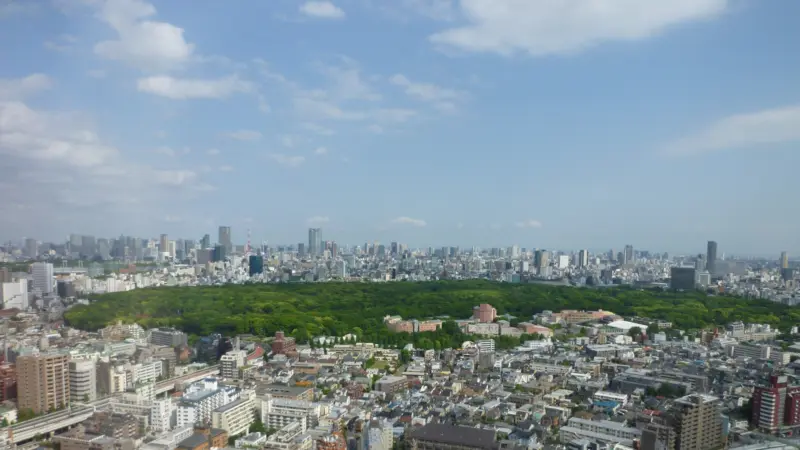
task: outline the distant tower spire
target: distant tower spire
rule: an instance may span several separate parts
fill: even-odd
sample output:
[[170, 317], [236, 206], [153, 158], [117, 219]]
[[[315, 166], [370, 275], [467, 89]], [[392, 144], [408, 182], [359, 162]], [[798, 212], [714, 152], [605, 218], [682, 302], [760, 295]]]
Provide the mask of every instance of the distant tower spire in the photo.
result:
[[247, 242], [245, 252], [246, 255], [250, 255], [251, 251], [251, 232], [249, 228], [248, 227], [247, 234]]

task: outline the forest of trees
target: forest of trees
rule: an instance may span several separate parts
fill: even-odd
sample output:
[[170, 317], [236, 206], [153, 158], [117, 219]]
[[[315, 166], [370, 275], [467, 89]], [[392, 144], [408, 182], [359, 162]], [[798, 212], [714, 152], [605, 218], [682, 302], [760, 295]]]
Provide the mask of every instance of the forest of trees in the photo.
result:
[[499, 283], [480, 280], [464, 281], [369, 283], [251, 284], [199, 287], [161, 287], [92, 296], [90, 305], [77, 306], [64, 313], [67, 323], [79, 329], [94, 331], [118, 320], [136, 322], [146, 327], [172, 326], [196, 337], [216, 332], [226, 335], [247, 334], [267, 336], [281, 330], [304, 342], [316, 335], [341, 336], [352, 333], [367, 341], [388, 345], [400, 345], [411, 342], [422, 348], [458, 346], [464, 338], [453, 322], [447, 322], [442, 331], [415, 336], [391, 334], [382, 323], [383, 316], [392, 315], [420, 319], [445, 316], [455, 319], [471, 317], [473, 305], [491, 303], [500, 314], [509, 313], [522, 321], [543, 310], [582, 309], [602, 309], [626, 316], [639, 316], [671, 321], [679, 329], [697, 329], [736, 321], [768, 323], [785, 329], [800, 322], [800, 309], [773, 302], [718, 295], [713, 296], [700, 292], [680, 292], [619, 287], [600, 289], [524, 284]]

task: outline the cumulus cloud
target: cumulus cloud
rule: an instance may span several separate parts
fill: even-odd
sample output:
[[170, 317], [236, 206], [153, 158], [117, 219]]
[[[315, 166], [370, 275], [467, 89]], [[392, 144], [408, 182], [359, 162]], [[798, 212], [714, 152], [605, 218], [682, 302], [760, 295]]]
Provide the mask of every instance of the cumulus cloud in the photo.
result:
[[715, 17], [727, 10], [730, 0], [682, 0], [660, 1], [625, 0], [588, 0], [576, 1], [554, 0], [459, 0], [459, 11], [468, 24], [447, 29], [432, 35], [430, 39], [435, 45], [470, 52], [495, 53], [508, 56], [517, 53], [524, 53], [533, 56], [573, 53], [604, 42], [615, 41], [633, 41], [647, 38], [663, 32], [670, 27], [683, 23]]
[[696, 134], [667, 145], [663, 151], [668, 154], [683, 155], [710, 152], [714, 151], [761, 147], [769, 145], [800, 141], [800, 105], [790, 106], [731, 116], [718, 120]]
[[185, 41], [183, 29], [169, 23], [150, 20], [157, 12], [153, 5], [141, 0], [105, 0], [97, 16], [117, 32], [117, 39], [97, 43], [94, 48], [95, 53], [104, 58], [120, 61], [140, 70], [172, 70], [181, 68], [190, 60], [194, 52], [194, 45]]
[[228, 165], [223, 165], [219, 167], [218, 170], [222, 172], [231, 172], [235, 169], [232, 166]]
[[215, 148], [211, 148], [206, 151], [206, 154], [210, 156], [215, 156], [220, 154], [220, 152], [219, 150]]
[[315, 216], [308, 219], [307, 223], [311, 225], [317, 225], [329, 223], [330, 221], [329, 217], [325, 216]]
[[417, 227], [423, 227], [427, 225], [426, 221], [421, 219], [417, 219], [405, 216], [394, 218], [391, 223], [405, 225], [409, 225]]
[[542, 223], [538, 220], [532, 219], [527, 219], [527, 220], [516, 222], [515, 225], [516, 226], [520, 228], [540, 228], [542, 227]]
[[314, 152], [317, 155], [324, 155], [328, 153], [328, 149], [325, 147], [319, 147], [315, 149]]
[[252, 83], [242, 80], [235, 76], [218, 79], [182, 79], [169, 76], [154, 76], [139, 79], [136, 84], [139, 91], [178, 100], [195, 99], [222, 99], [236, 93], [244, 93], [251, 92], [254, 88]]
[[52, 88], [53, 82], [51, 78], [43, 74], [37, 73], [18, 79], [0, 79], [0, 100], [21, 100], [30, 96]]
[[244, 141], [256, 141], [261, 139], [262, 135], [260, 132], [253, 130], [238, 130], [227, 134], [227, 138], [228, 137], [235, 140]]
[[396, 74], [390, 78], [390, 82], [397, 86], [403, 87], [406, 94], [410, 96], [423, 101], [432, 103], [438, 109], [443, 112], [454, 112], [457, 108], [456, 102], [463, 100], [467, 95], [463, 92], [443, 87], [430, 83], [413, 82], [404, 75], [400, 74]]
[[60, 112], [36, 110], [19, 101], [0, 101], [0, 171], [5, 174], [0, 186], [0, 198], [13, 198], [17, 204], [31, 206], [31, 213], [24, 216], [6, 214], [9, 205], [0, 205], [0, 228], [11, 234], [49, 233], [53, 223], [81, 226], [86, 224], [86, 214], [102, 210], [104, 224], [116, 219], [127, 224], [142, 224], [142, 218], [168, 212], [174, 199], [184, 195], [191, 196], [196, 192], [214, 189], [194, 172], [186, 169], [163, 170], [134, 162], [126, 157], [125, 153], [102, 139], [86, 115], [75, 112]]
[[305, 129], [312, 132], [317, 134], [326, 136], [335, 134], [335, 131], [329, 128], [314, 123], [308, 122], [310, 123], [303, 123], [301, 126]]
[[299, 11], [304, 15], [317, 18], [330, 19], [341, 19], [345, 18], [345, 12], [330, 1], [307, 1], [299, 7]]
[[279, 164], [288, 167], [297, 167], [301, 165], [305, 162], [306, 158], [304, 156], [300, 156], [296, 155], [294, 156], [276, 153], [272, 153], [267, 155], [269, 159], [270, 159]]

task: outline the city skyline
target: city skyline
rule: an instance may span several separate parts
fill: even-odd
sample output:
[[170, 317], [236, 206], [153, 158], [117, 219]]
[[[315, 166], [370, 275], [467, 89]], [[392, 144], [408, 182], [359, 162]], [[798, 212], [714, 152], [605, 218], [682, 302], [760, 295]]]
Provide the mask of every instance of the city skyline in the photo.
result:
[[771, 2], [708, 0], [685, 2], [576, 2], [559, 9], [546, 2], [448, 2], [400, 1], [387, 5], [351, 0], [317, 2], [322, 8], [298, 2], [240, 5], [195, 2], [190, 11], [178, 2], [131, 0], [95, 1], [67, 0], [0, 6], [0, 38], [16, 44], [0, 57], [0, 181], [0, 239], [60, 240], [75, 230], [97, 236], [215, 236], [219, 223], [232, 227], [235, 243], [244, 243], [246, 229], [252, 230], [252, 242], [307, 242], [306, 228], [325, 228], [324, 237], [346, 243], [403, 241], [419, 247], [442, 245], [508, 246], [516, 243], [530, 248], [621, 249], [626, 245], [679, 253], [702, 253], [708, 240], [718, 241], [727, 254], [767, 255], [800, 254], [800, 239], [795, 230], [800, 214], [784, 200], [800, 158], [794, 147], [800, 139], [800, 59], [791, 43], [800, 40], [793, 18], [800, 15], [800, 4], [787, 0]]

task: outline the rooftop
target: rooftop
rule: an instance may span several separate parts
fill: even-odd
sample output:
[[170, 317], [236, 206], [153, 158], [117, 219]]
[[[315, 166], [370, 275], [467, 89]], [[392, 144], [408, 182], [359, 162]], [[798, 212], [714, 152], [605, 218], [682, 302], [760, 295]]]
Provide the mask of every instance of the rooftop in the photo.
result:
[[494, 431], [474, 428], [470, 427], [456, 426], [444, 424], [429, 424], [414, 430], [411, 434], [412, 438], [422, 440], [447, 444], [463, 446], [473, 448], [494, 449], [496, 444]]

